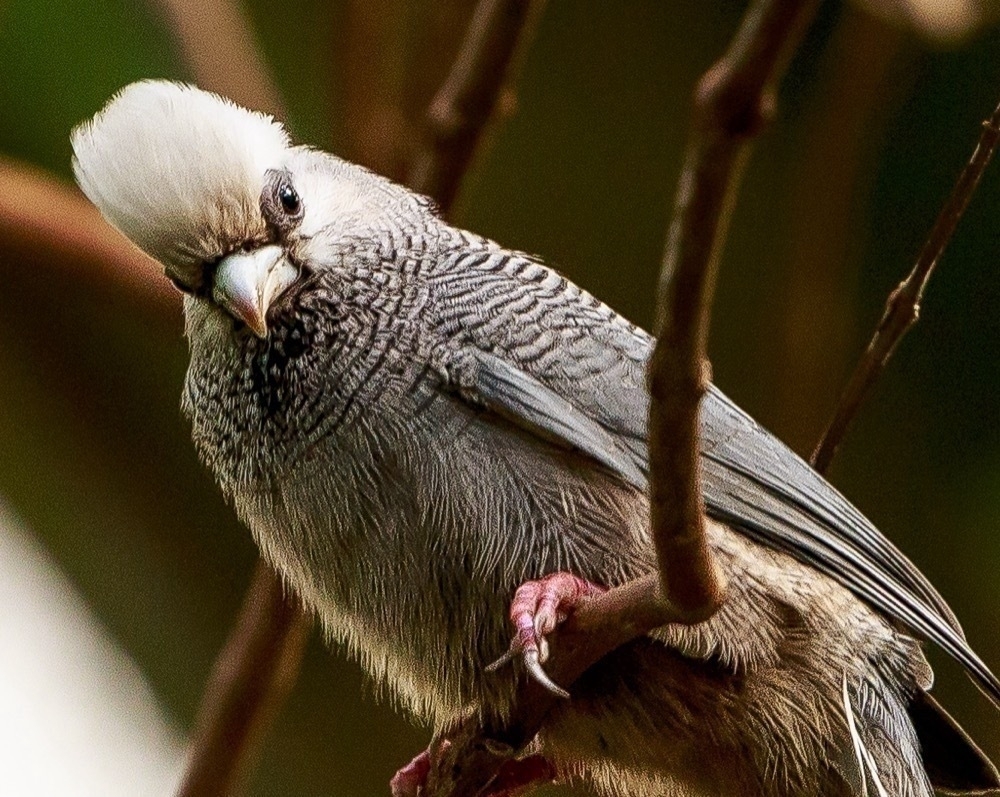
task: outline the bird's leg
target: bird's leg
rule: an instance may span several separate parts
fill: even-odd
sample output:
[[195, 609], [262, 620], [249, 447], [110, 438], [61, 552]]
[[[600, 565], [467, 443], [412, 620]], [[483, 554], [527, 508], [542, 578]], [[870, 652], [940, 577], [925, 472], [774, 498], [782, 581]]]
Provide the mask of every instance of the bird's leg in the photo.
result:
[[[550, 680], [540, 665], [549, 657], [546, 637], [584, 599], [607, 590], [570, 573], [559, 572], [522, 584], [516, 591], [509, 610], [509, 616], [516, 630], [509, 651], [487, 669], [494, 670], [517, 657], [522, 657], [531, 676], [556, 694], [568, 697], [567, 693]], [[485, 797], [516, 797], [526, 788], [555, 779], [555, 770], [551, 763], [541, 755], [530, 755], [524, 758], [504, 762]], [[396, 772], [390, 783], [392, 797], [420, 797], [424, 794], [434, 755], [439, 753], [451, 743], [442, 739], [441, 747], [435, 751], [433, 745]]]
[[[484, 797], [516, 797], [527, 788], [554, 780], [556, 776], [554, 768], [550, 762], [541, 755], [531, 755], [524, 758], [508, 761], [503, 764]], [[390, 783], [391, 797], [421, 797], [426, 791], [426, 784], [431, 765], [431, 748], [421, 753], [395, 774]]]
[[603, 587], [592, 583], [570, 573], [558, 572], [533, 581], [524, 582], [517, 590], [511, 604], [509, 615], [515, 629], [515, 636], [507, 653], [487, 668], [494, 670], [516, 657], [521, 657], [531, 677], [555, 694], [564, 697], [570, 697], [566, 691], [551, 681], [541, 666], [548, 657], [548, 645], [545, 637], [554, 630], [582, 600], [607, 590]]

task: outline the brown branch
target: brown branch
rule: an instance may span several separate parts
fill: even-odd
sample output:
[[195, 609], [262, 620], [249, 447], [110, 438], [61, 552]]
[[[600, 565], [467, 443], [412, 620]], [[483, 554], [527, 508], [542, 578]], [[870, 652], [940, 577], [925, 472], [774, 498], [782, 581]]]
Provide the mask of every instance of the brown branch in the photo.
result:
[[229, 98], [243, 106], [275, 115], [279, 119], [285, 119], [285, 111], [279, 92], [260, 51], [254, 31], [239, 0], [154, 0], [153, 4], [160, 9], [186, 62], [200, 87]]
[[150, 309], [158, 320], [179, 324], [180, 296], [162, 276], [162, 269], [156, 262], [105, 223], [97, 209], [74, 188], [36, 168], [0, 157], [0, 248], [13, 251], [34, 262], [59, 269], [61, 275], [85, 281], [98, 289], [118, 289]]
[[[710, 616], [721, 603], [723, 591], [705, 537], [698, 464], [698, 403], [707, 383], [705, 344], [715, 269], [737, 180], [750, 140], [774, 111], [774, 89], [817, 6], [819, 0], [758, 0], [749, 8], [728, 52], [700, 81], [695, 94], [693, 127], [667, 243], [661, 280], [658, 330], [661, 336], [651, 364], [651, 506], [662, 575], [656, 573], [612, 590], [585, 603], [556, 632], [546, 670], [557, 683], [570, 685], [598, 660], [617, 647], [669, 622], [696, 622]], [[446, 735], [452, 746], [437, 745], [428, 784], [430, 797], [468, 797], [484, 794], [503, 763], [518, 754], [540, 729], [546, 715], [557, 699], [532, 681], [524, 681], [510, 719], [500, 727], [480, 727], [475, 718], [466, 719]]]
[[874, 384], [881, 375], [900, 340], [918, 319], [920, 303], [929, 280], [943, 252], [950, 240], [1000, 140], [1000, 104], [985, 122], [975, 149], [936, 220], [933, 228], [910, 274], [889, 296], [883, 315], [870, 342], [850, 378], [831, 421], [812, 456], [812, 465], [821, 473], [827, 470], [848, 428]]
[[481, 0], [477, 6], [453, 66], [445, 82], [434, 98], [427, 112], [427, 141], [415, 157], [407, 182], [415, 190], [433, 197], [445, 214], [449, 210], [483, 131], [494, 112], [506, 81], [511, 79], [511, 65], [519, 45], [523, 47], [544, 7], [542, 0]]
[[454, 65], [480, 0], [436, 0], [431, 3], [409, 3], [407, 34], [409, 50], [401, 65], [406, 73], [405, 84], [399, 101], [408, 127], [406, 146], [406, 174], [410, 172], [419, 152], [431, 145], [431, 137], [427, 130], [429, 108], [435, 96], [439, 93]]
[[651, 398], [649, 425], [651, 526], [656, 546], [665, 599], [687, 620], [695, 623], [711, 615], [722, 602], [722, 585], [706, 542], [699, 465], [699, 403], [710, 381], [706, 345], [717, 264], [750, 140], [774, 114], [776, 87], [818, 5], [817, 0], [758, 0], [750, 6], [728, 52], [701, 78], [695, 92], [693, 123], [668, 238], [658, 293], [657, 342], [650, 362], [649, 379]]
[[[547, 714], [559, 699], [532, 680], [523, 680], [510, 719], [498, 726], [482, 724], [476, 716], [468, 717], [444, 734], [451, 746], [432, 745], [435, 754], [427, 784], [427, 797], [476, 797], [487, 794], [489, 786], [505, 762], [517, 756], [539, 731]], [[660, 598], [658, 574], [652, 574], [595, 597], [582, 604], [553, 635], [546, 670], [556, 683], [567, 685], [574, 683], [585, 671], [612, 650], [670, 621], [673, 615]]]
[[264, 735], [294, 685], [311, 624], [295, 602], [287, 599], [278, 576], [262, 559], [258, 564], [238, 620], [223, 650], [217, 658], [203, 696], [184, 778], [177, 794], [187, 797], [215, 797], [237, 793], [251, 768]]

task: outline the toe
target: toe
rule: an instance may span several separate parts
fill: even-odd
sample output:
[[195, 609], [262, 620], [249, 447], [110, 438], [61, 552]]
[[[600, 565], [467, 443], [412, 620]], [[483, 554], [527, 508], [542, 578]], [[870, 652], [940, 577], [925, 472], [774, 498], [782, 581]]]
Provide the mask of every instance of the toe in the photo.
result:
[[546, 576], [541, 579], [524, 583], [516, 591], [511, 604], [509, 616], [515, 628], [515, 634], [509, 652], [488, 668], [493, 671], [519, 653], [530, 676], [548, 690], [562, 697], [568, 697], [568, 693], [549, 679], [541, 665], [548, 657], [548, 644], [546, 638], [568, 615], [582, 599], [604, 591], [601, 587], [569, 573], [560, 572]]
[[398, 770], [390, 781], [390, 788], [392, 797], [418, 797], [426, 784], [430, 766], [430, 752], [426, 750], [417, 756], [405, 766]]

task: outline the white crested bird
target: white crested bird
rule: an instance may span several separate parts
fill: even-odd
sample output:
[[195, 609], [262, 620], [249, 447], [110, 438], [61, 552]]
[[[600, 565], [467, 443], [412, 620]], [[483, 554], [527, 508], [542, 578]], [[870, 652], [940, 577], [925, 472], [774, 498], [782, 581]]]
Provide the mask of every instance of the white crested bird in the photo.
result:
[[[181, 399], [197, 451], [267, 558], [311, 611], [414, 716], [441, 729], [471, 708], [490, 721], [506, 715], [523, 667], [486, 668], [507, 650], [516, 620], [515, 650], [539, 679], [540, 637], [585, 594], [647, 574], [656, 567], [648, 525], [645, 373], [652, 337], [536, 259], [445, 223], [429, 200], [340, 158], [290, 142], [280, 123], [214, 95], [176, 82], [148, 81], [129, 85], [72, 135], [76, 180], [110, 223], [158, 261], [184, 296], [191, 359]], [[710, 544], [728, 584], [727, 601], [709, 621], [693, 626], [666, 626], [613, 652], [586, 673], [548, 715], [529, 756], [513, 766], [508, 783], [556, 776], [605, 797], [883, 794], [928, 797], [936, 787], [963, 793], [1000, 789], [997, 770], [928, 694], [933, 677], [920, 641], [933, 641], [958, 661], [993, 702], [1000, 703], [1000, 683], [970, 648], [954, 615], [928, 581], [871, 523], [809, 466], [712, 387], [702, 402], [701, 459]], [[418, 757], [392, 783], [396, 795], [418, 794], [427, 759]]]

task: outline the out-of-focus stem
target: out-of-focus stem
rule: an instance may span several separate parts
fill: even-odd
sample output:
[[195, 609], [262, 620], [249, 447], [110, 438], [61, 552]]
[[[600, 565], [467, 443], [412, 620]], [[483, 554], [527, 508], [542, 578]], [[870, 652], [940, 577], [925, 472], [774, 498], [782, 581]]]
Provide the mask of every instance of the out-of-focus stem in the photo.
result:
[[104, 222], [97, 209], [74, 188], [36, 168], [0, 157], [0, 240], [4, 247], [32, 254], [34, 258], [98, 285], [117, 287], [162, 318], [179, 319], [180, 295], [163, 277], [160, 266]]
[[848, 382], [834, 416], [812, 455], [812, 464], [820, 473], [827, 470], [847, 430], [873, 386], [884, 370], [898, 343], [918, 319], [920, 303], [929, 280], [943, 252], [950, 240], [1000, 140], [1000, 104], [984, 122], [975, 149], [938, 216], [930, 234], [910, 274], [889, 296], [883, 315], [874, 334]]
[[481, 0], [476, 8], [451, 71], [427, 110], [427, 135], [424, 145], [416, 154], [407, 181], [415, 190], [433, 197], [445, 213], [451, 207], [459, 186], [486, 125], [496, 110], [503, 88], [511, 79], [510, 68], [519, 47], [523, 47], [543, 6], [542, 0]]
[[279, 578], [262, 559], [256, 567], [252, 585], [245, 598], [240, 614], [225, 646], [217, 658], [205, 690], [190, 748], [189, 760], [177, 797], [214, 797], [238, 793], [253, 766], [260, 743], [295, 683], [311, 624], [296, 601], [287, 597]]

